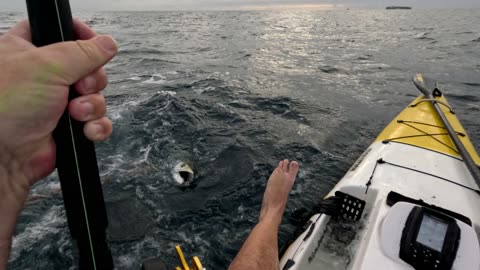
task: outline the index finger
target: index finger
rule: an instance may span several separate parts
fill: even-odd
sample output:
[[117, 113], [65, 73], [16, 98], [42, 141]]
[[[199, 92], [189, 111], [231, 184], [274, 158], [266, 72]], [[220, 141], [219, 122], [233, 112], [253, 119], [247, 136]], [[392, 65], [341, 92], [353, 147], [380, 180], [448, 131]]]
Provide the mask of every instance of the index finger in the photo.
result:
[[[77, 19], [73, 19], [73, 26], [77, 39], [84, 40], [88, 40], [98, 35], [97, 33], [86, 24], [81, 21]], [[28, 20], [23, 20], [10, 29], [7, 33], [19, 37], [29, 42], [32, 42], [32, 37], [31, 32], [30, 25]]]

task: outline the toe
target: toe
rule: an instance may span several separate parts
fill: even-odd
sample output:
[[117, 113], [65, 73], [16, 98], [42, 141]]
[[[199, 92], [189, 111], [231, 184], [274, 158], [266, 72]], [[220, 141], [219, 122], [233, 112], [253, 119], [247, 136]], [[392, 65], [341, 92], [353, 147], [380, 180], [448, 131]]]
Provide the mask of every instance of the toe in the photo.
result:
[[286, 161], [283, 160], [279, 162], [279, 167], [278, 168], [279, 172], [284, 172], [284, 166], [285, 168], [284, 163]]
[[282, 171], [287, 172], [288, 172], [288, 168], [289, 160], [285, 159], [282, 163]]
[[296, 177], [297, 174], [299, 170], [299, 166], [298, 162], [294, 161], [293, 160], [290, 164], [289, 169], [289, 173], [292, 177]]
[[278, 168], [275, 168], [271, 175], [274, 176], [272, 175], [277, 175], [280, 171], [281, 173], [281, 171], [280, 167], [276, 167]]

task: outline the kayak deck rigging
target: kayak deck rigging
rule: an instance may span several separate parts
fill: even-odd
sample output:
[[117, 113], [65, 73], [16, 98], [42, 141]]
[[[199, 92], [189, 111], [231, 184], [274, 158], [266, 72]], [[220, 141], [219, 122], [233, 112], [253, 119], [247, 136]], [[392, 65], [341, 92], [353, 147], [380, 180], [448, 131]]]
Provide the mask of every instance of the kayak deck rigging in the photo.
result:
[[480, 190], [461, 184], [460, 181], [453, 180], [442, 177], [441, 176], [430, 173], [416, 169], [409, 167], [404, 166], [386, 161], [384, 159], [380, 158], [381, 159], [378, 159], [372, 172], [372, 174], [369, 180], [366, 185], [367, 187], [367, 191], [365, 192], [368, 192], [368, 187], [372, 185], [372, 181], [375, 174], [376, 169], [377, 171], [377, 166], [381, 164], [384, 164], [400, 168], [407, 170], [409, 170], [423, 174], [433, 177], [464, 188], [472, 191], [480, 195]]
[[[457, 154], [459, 154], [459, 152], [455, 148], [441, 140], [435, 137], [436, 136], [449, 136], [449, 132], [437, 133], [429, 133], [425, 131], [420, 128], [414, 126], [414, 124], [421, 125], [423, 125], [440, 129], [447, 129], [444, 127], [436, 126], [431, 124], [412, 121], [397, 120], [397, 123], [406, 125], [407, 126], [423, 134], [412, 135], [408, 135], [394, 138], [390, 138], [383, 141], [384, 143], [387, 142], [397, 141], [403, 139], [416, 138], [425, 137], [429, 137], [434, 140], [448, 148]], [[464, 137], [465, 135], [466, 134], [456, 131], [457, 135]]]
[[[445, 127], [442, 123], [440, 118], [432, 112], [431, 105], [426, 102], [418, 103], [421, 101], [426, 101], [422, 95], [416, 99], [389, 124], [377, 138], [374, 142], [388, 142], [393, 141], [407, 144], [442, 153], [458, 158], [462, 158], [452, 141]], [[441, 96], [435, 100], [444, 105], [442, 109], [460, 139], [476, 164], [480, 166], [480, 159], [466, 132], [450, 107], [445, 97]]]

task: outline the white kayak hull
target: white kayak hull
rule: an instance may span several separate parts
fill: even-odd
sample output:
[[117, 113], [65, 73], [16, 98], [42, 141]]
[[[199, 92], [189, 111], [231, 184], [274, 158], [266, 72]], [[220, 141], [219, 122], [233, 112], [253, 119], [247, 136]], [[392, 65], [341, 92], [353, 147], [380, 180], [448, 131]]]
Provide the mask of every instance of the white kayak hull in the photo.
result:
[[[398, 227], [396, 236], [385, 223], [395, 224], [389, 214], [392, 208], [387, 202], [387, 197], [392, 191], [407, 197], [457, 213], [471, 220], [472, 226], [458, 222], [461, 226], [467, 226], [462, 232], [462, 241], [459, 247], [456, 258], [451, 269], [462, 270], [480, 270], [480, 248], [478, 235], [480, 235], [480, 198], [478, 187], [460, 157], [428, 146], [424, 147], [417, 142], [387, 140], [381, 135], [365, 152], [326, 198], [334, 196], [336, 191], [341, 191], [366, 202], [365, 210], [358, 226], [353, 228], [357, 230], [354, 239], [339, 250], [344, 256], [337, 256], [335, 251], [326, 252], [322, 239], [330, 232], [326, 229], [331, 217], [324, 214], [316, 214], [309, 220], [310, 225], [306, 229], [290, 246], [281, 259], [280, 269], [296, 270], [323, 269], [353, 269], [357, 270], [384, 269], [416, 269], [398, 257], [399, 244], [398, 244], [404, 224], [390, 225]], [[398, 131], [394, 126], [389, 126], [388, 136]], [[409, 210], [407, 202], [392, 206], [398, 208], [403, 207]], [[477, 153], [471, 150], [472, 154], [478, 159]], [[468, 140], [467, 135], [463, 140]]]

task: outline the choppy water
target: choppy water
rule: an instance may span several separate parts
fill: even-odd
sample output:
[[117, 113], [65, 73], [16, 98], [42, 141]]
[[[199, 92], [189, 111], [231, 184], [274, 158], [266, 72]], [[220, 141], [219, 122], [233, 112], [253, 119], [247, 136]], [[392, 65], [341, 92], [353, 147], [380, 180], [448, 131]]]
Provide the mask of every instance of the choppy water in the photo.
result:
[[[249, 231], [256, 222], [267, 177], [279, 160], [285, 158], [297, 159], [301, 165], [301, 171], [291, 196], [280, 234], [280, 243], [284, 242], [296, 229], [291, 213], [298, 208], [310, 208], [327, 193], [386, 124], [418, 94], [409, 80], [415, 72], [423, 72], [440, 81], [476, 146], [480, 137], [480, 10], [410, 11], [353, 10], [345, 11], [197, 12], [97, 13], [75, 14], [100, 32], [114, 35], [120, 46], [119, 56], [108, 66], [111, 81], [106, 93], [109, 113], [114, 122], [114, 134], [108, 142], [97, 144], [97, 150], [110, 217], [113, 255], [117, 269], [138, 269], [142, 260], [155, 256], [163, 256], [172, 268], [175, 262], [174, 246], [180, 243], [188, 255], [198, 255], [208, 269], [225, 269], [241, 246]], [[10, 269], [74, 269], [71, 245], [58, 182], [53, 174], [32, 189], [32, 197], [19, 221], [10, 262]], [[176, 185], [171, 172], [178, 160], [188, 160], [194, 164], [197, 176], [192, 187], [182, 188]], [[4, 31], [24, 15], [1, 13], [0, 31]]]

